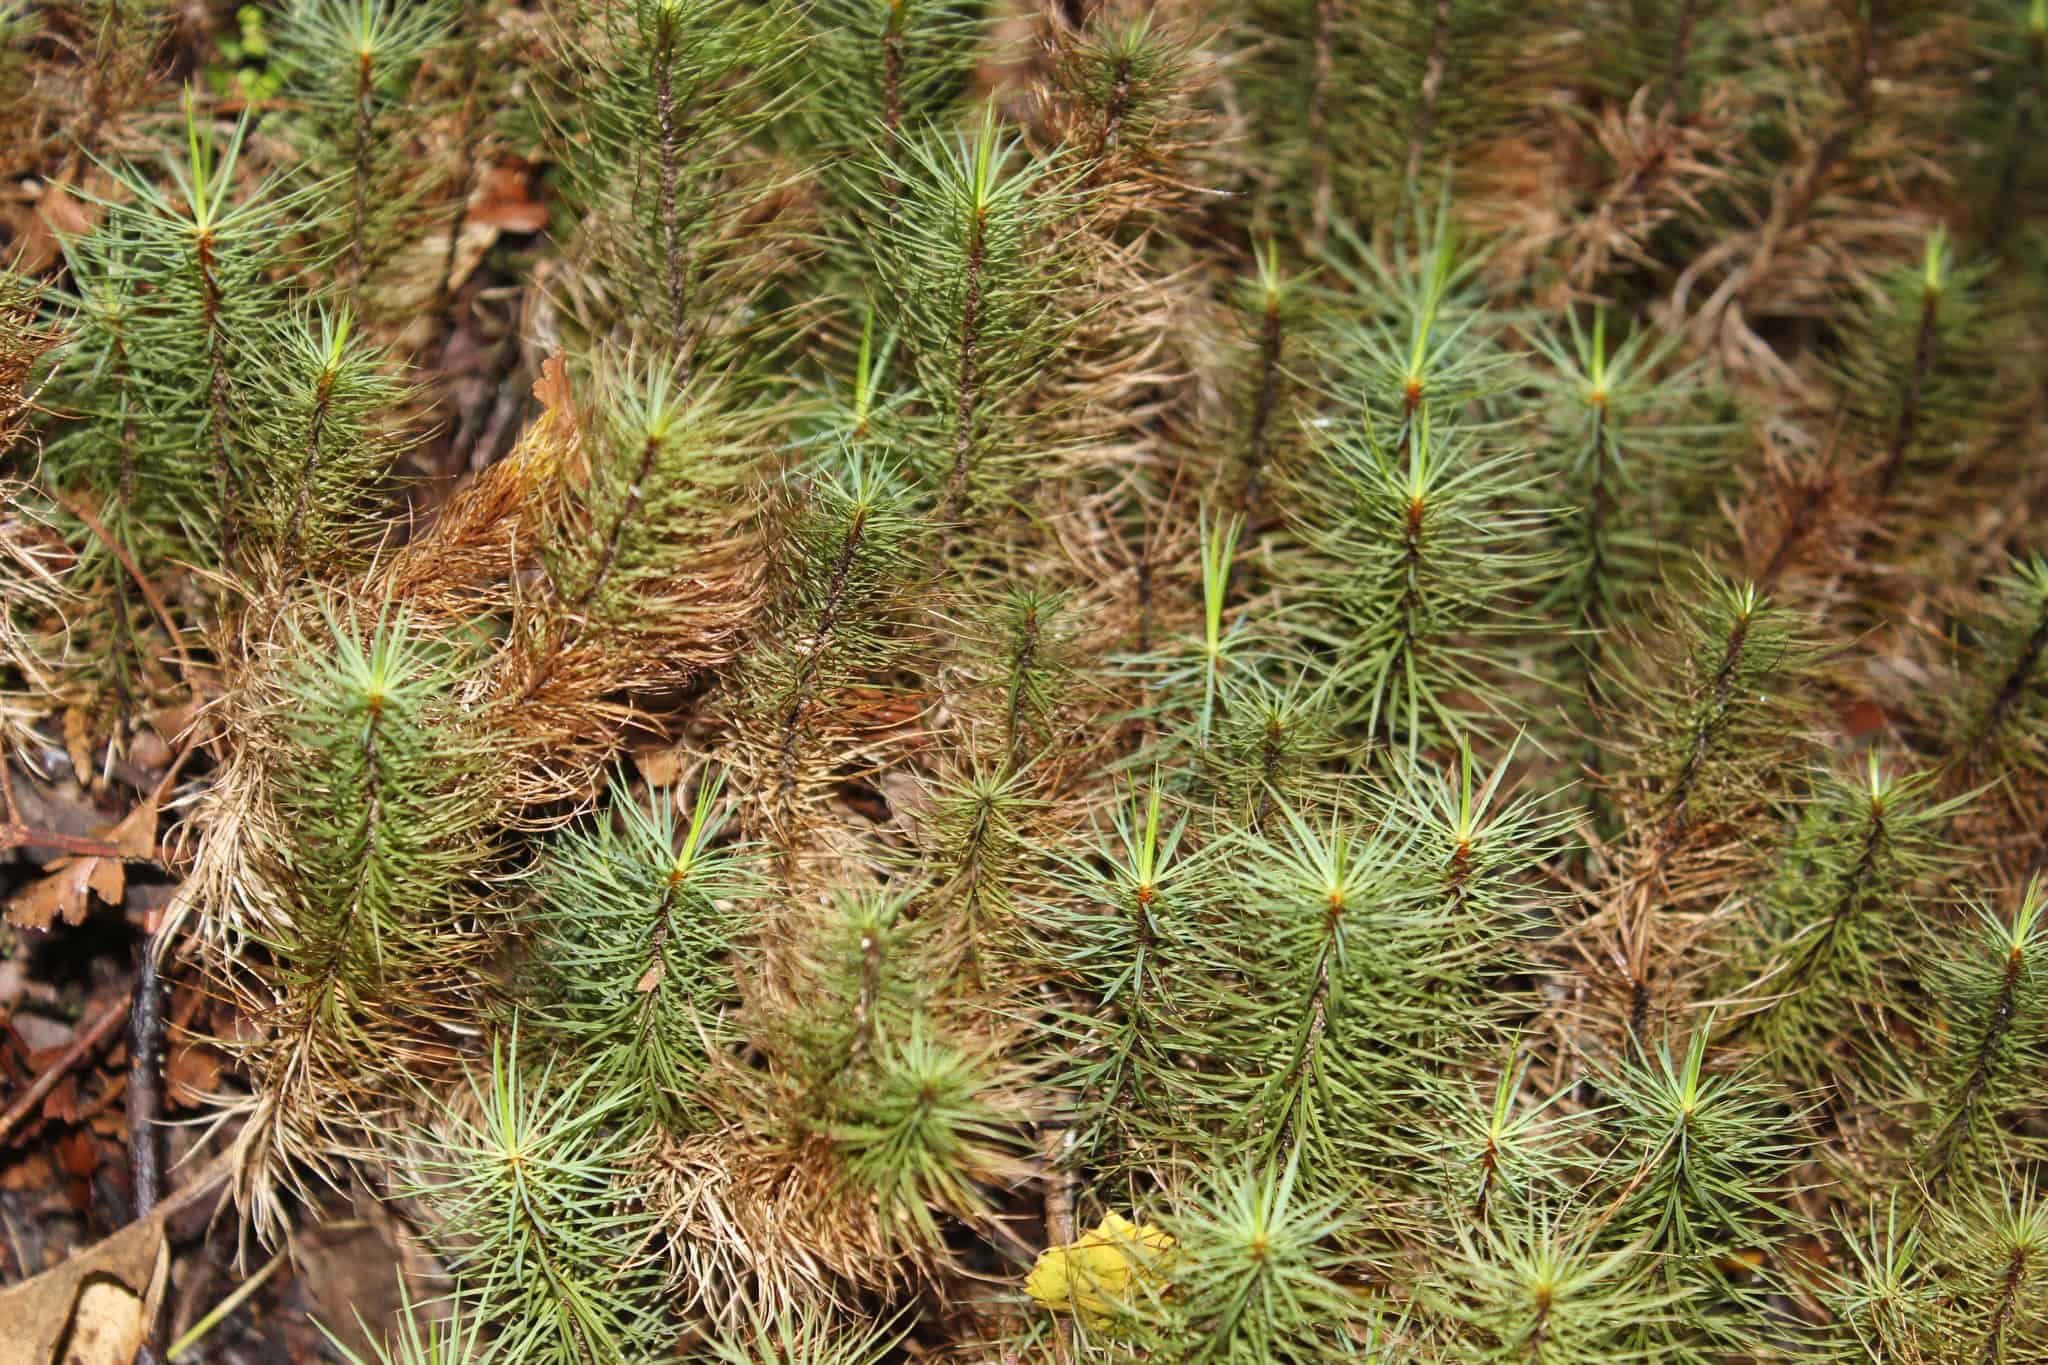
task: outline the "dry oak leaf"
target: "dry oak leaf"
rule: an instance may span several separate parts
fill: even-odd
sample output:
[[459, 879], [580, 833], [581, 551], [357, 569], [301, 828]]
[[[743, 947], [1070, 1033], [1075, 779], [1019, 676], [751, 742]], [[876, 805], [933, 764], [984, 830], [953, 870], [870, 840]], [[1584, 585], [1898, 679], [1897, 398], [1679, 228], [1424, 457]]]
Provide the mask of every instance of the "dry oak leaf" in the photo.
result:
[[1049, 1311], [1075, 1313], [1096, 1329], [1109, 1327], [1116, 1308], [1130, 1304], [1132, 1287], [1155, 1288], [1163, 1284], [1165, 1265], [1173, 1245], [1172, 1237], [1154, 1225], [1138, 1225], [1113, 1212], [1073, 1243], [1042, 1251], [1025, 1284], [1026, 1294]]
[[69, 856], [51, 861], [48, 873], [7, 902], [6, 920], [15, 927], [47, 931], [60, 913], [69, 926], [83, 922], [89, 906], [88, 891], [110, 906], [120, 906], [126, 890], [124, 858], [144, 859], [154, 855], [157, 813], [154, 799], [144, 799], [118, 823], [94, 836], [112, 844], [122, 856]]

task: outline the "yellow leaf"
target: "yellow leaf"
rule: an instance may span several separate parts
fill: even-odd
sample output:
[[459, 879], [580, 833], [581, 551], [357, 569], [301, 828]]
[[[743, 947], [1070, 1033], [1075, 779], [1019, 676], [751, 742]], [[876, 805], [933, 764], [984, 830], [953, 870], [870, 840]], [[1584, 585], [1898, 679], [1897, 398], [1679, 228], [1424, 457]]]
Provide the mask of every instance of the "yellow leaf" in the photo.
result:
[[1129, 1303], [1133, 1286], [1153, 1287], [1164, 1283], [1164, 1265], [1174, 1241], [1165, 1231], [1149, 1224], [1140, 1226], [1113, 1212], [1072, 1244], [1045, 1249], [1024, 1284], [1028, 1296], [1050, 1311], [1075, 1313], [1095, 1328], [1110, 1326], [1113, 1306]]

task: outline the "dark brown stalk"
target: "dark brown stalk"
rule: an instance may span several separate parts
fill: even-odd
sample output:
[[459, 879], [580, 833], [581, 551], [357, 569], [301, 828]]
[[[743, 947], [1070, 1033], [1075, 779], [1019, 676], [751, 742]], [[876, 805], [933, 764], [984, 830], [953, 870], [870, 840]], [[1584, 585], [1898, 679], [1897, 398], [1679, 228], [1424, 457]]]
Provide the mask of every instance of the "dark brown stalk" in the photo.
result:
[[1837, 402], [1831, 418], [1827, 440], [1815, 465], [1779, 494], [1782, 499], [1791, 498], [1772, 547], [1754, 581], [1759, 590], [1770, 593], [1818, 525], [1823, 525], [1836, 484], [1832, 472], [1848, 411], [1849, 396], [1845, 393]]
[[1462, 836], [1451, 854], [1444, 876], [1444, 897], [1441, 906], [1441, 914], [1450, 923], [1465, 923], [1473, 897], [1472, 882], [1474, 869], [1472, 841]]
[[[1330, 925], [1317, 962], [1314, 981], [1308, 1004], [1308, 1023], [1289, 1069], [1288, 1084], [1291, 1092], [1298, 1094], [1312, 1071], [1321, 1038], [1327, 1027], [1331, 964], [1337, 937], [1336, 918], [1342, 914], [1342, 905], [1332, 903], [1329, 913]], [[1291, 1153], [1299, 1136], [1295, 1109], [1291, 1109], [1277, 1136], [1275, 1153]]]
[[1540, 1362], [1544, 1360], [1548, 1338], [1548, 1319], [1553, 1309], [1554, 1290], [1546, 1283], [1537, 1290], [1536, 1301], [1536, 1318], [1528, 1334], [1529, 1360]]
[[[533, 1202], [525, 1188], [527, 1176], [520, 1168], [516, 1159], [508, 1163], [507, 1173], [520, 1192], [515, 1202], [521, 1220], [531, 1236], [542, 1273], [564, 1304], [581, 1301], [583, 1293], [566, 1280], [548, 1249], [548, 1234], [533, 1213]], [[578, 1357], [586, 1365], [598, 1365], [613, 1357], [597, 1354], [579, 1314], [565, 1311], [560, 1317], [574, 1339]]]
[[958, 370], [953, 459], [948, 475], [942, 521], [953, 521], [965, 502], [973, 455], [980, 394], [979, 354], [981, 325], [982, 281], [986, 243], [986, 208], [976, 205], [969, 225], [967, 261], [957, 349]]
[[[152, 75], [157, 43], [147, 40], [152, 16], [144, 14], [138, 32], [128, 26], [134, 12], [125, 5], [111, 4], [103, 6], [90, 58], [78, 64], [86, 74], [85, 115], [82, 124], [71, 129], [71, 148], [62, 173], [51, 178], [52, 183], [67, 183], [74, 173], [102, 151], [102, 132], [121, 117], [124, 103], [135, 98], [137, 82]], [[119, 76], [125, 89], [117, 89], [115, 77]]]
[[2003, 1357], [2004, 1336], [2020, 1300], [2020, 1292], [2029, 1268], [2030, 1247], [2020, 1246], [2011, 1251], [2004, 1274], [2000, 1278], [1998, 1299], [1985, 1340], [1981, 1365], [1998, 1365]]
[[1237, 500], [1239, 509], [1247, 517], [1246, 536], [1256, 539], [1259, 525], [1251, 516], [1259, 502], [1269, 453], [1270, 425], [1278, 397], [1284, 336], [1279, 298], [1269, 294], [1266, 303], [1259, 352], [1259, 380], [1255, 390], [1250, 416], [1244, 481]]
[[209, 430], [215, 474], [222, 496], [222, 547], [224, 564], [232, 571], [236, 565], [239, 537], [239, 481], [229, 452], [229, 365], [225, 327], [221, 317], [224, 298], [214, 267], [213, 240], [209, 232], [198, 239], [195, 259], [200, 289], [208, 355]]
[[1806, 481], [1798, 490], [1797, 499], [1785, 520], [1771, 553], [1757, 579], [1759, 588], [1767, 590], [1773, 588], [1790, 562], [1792, 556], [1811, 531], [1824, 497], [1822, 485], [1816, 481]]
[[861, 943], [862, 963], [855, 1008], [855, 1031], [849, 1047], [847, 1066], [852, 1066], [864, 1058], [872, 1045], [876, 1024], [876, 1015], [882, 981], [883, 957], [880, 940], [873, 932], [863, 936]]
[[1743, 654], [1751, 621], [1745, 614], [1734, 622], [1711, 689], [1712, 705], [1708, 715], [1695, 731], [1687, 757], [1664, 803], [1668, 819], [1659, 845], [1666, 848], [1674, 846], [1686, 829], [1688, 803], [1707, 755], [1720, 730], [1728, 723], [1732, 688]]
[[1876, 68], [1879, 42], [1875, 19], [1866, 14], [1856, 28], [1852, 71], [1846, 98], [1846, 109], [1834, 129], [1822, 142], [1804, 169], [1783, 221], [1778, 226], [1780, 233], [1804, 220], [1826, 177], [1849, 148], [1855, 137], [1865, 127], [1869, 114], [1869, 97]]
[[900, 128], [901, 114], [901, 78], [903, 59], [902, 8], [901, 0], [891, 0], [882, 38], [883, 56], [883, 97], [881, 115], [883, 127], [888, 135], [886, 143], [893, 146]]
[[792, 688], [792, 699], [783, 724], [779, 745], [777, 794], [785, 799], [796, 785], [801, 726], [812, 700], [815, 681], [844, 605], [846, 589], [866, 531], [867, 511], [858, 508], [844, 536], [810, 647]]
[[1427, 143], [1433, 129], [1448, 61], [1451, 38], [1452, 10], [1451, 0], [1436, 0], [1425, 70], [1411, 127], [1405, 174], [1407, 182], [1413, 183], [1419, 179]]
[[359, 51], [357, 57], [356, 105], [351, 154], [351, 218], [349, 236], [350, 283], [348, 296], [351, 312], [356, 308], [365, 272], [370, 156], [373, 138], [374, 92], [374, 56], [368, 51]]
[[1607, 476], [1607, 411], [1604, 400], [1595, 406], [1593, 438], [1594, 446], [1592, 484], [1588, 494], [1586, 518], [1587, 561], [1580, 587], [1578, 609], [1580, 624], [1589, 632], [1576, 652], [1583, 674], [1583, 693], [1588, 706], [1597, 712], [1602, 702], [1600, 681], [1607, 561], [1607, 529], [1616, 509], [1614, 495]]
[[[364, 722], [361, 746], [364, 762], [361, 817], [350, 846], [360, 849], [354, 888], [339, 916], [326, 922], [325, 940], [307, 954], [306, 985], [293, 989], [286, 1028], [278, 1030], [292, 1039], [278, 1070], [274, 1093], [283, 1098], [306, 1086], [318, 1087], [319, 1079], [310, 1067], [332, 1034], [327, 1028], [327, 1010], [349, 1007], [353, 1002], [346, 985], [348, 967], [362, 964], [349, 940], [362, 915], [366, 891], [371, 883], [367, 867], [377, 856], [383, 837], [380, 730], [385, 716], [382, 704], [373, 699]], [[374, 926], [367, 969], [374, 978], [382, 976], [381, 949]], [[315, 1104], [330, 1103], [336, 1097], [315, 1095]]]
[[129, 1070], [126, 1105], [134, 1219], [145, 1218], [154, 1210], [163, 1193], [157, 1120], [164, 1031], [162, 987], [152, 943], [145, 941], [138, 954], [136, 983], [129, 1018]]
[[[363, 781], [364, 799], [362, 820], [354, 845], [361, 849], [360, 862], [365, 869], [377, 857], [383, 836], [381, 729], [385, 711], [380, 700], [373, 696], [363, 728], [362, 749], [365, 764]], [[347, 951], [346, 937], [362, 910], [365, 894], [371, 879], [367, 874], [357, 876], [355, 889], [336, 935], [335, 960], [337, 970]]]
[[322, 438], [329, 411], [335, 374], [331, 367], [322, 373], [317, 385], [292, 516], [286, 533], [284, 546], [297, 563], [303, 563], [306, 556], [301, 544], [301, 536], [309, 511], [313, 484], [323, 457]]
[[1316, 0], [1313, 46], [1313, 67], [1307, 107], [1307, 132], [1312, 194], [1310, 246], [1319, 251], [1327, 232], [1333, 209], [1332, 161], [1328, 108], [1334, 76], [1334, 28], [1339, 0]]
[[[114, 368], [122, 377], [120, 405], [124, 415], [120, 439], [117, 495], [124, 520], [135, 502], [135, 459], [137, 432], [128, 400], [125, 342], [117, 329], [113, 341]], [[116, 602], [116, 630], [118, 638], [114, 656], [117, 668], [116, 681], [124, 711], [133, 709], [127, 682], [129, 658], [142, 662], [129, 614], [128, 581], [122, 574], [114, 576]]]
[[465, 86], [457, 149], [456, 208], [450, 224], [436, 295], [443, 309], [451, 301], [459, 242], [467, 220], [469, 199], [475, 187], [480, 168], [478, 153], [482, 132], [476, 109], [478, 93], [484, 70], [484, 55], [476, 35], [479, 21], [479, 0], [466, 0], [460, 27], [465, 38], [459, 62], [469, 73]]
[[981, 987], [981, 908], [988, 896], [983, 887], [989, 877], [989, 801], [984, 795], [975, 805], [975, 825], [967, 833], [967, 853], [961, 862], [961, 868], [951, 881], [954, 886], [966, 885], [961, 898], [961, 919], [967, 923], [967, 947], [963, 951], [969, 988]]
[[572, 622], [586, 610], [605, 586], [616, 565], [628, 527], [644, 499], [644, 490], [661, 447], [658, 438], [650, 436], [645, 439], [634, 477], [628, 484], [627, 496], [606, 537], [605, 548], [589, 582], [571, 606]]
[[1628, 1015], [1628, 1030], [1630, 1039], [1640, 1054], [1643, 1050], [1648, 1022], [1651, 999], [1648, 983], [1643, 977], [1632, 972], [1630, 976], [1630, 1005]]
[[1037, 608], [1033, 607], [1027, 611], [1011, 662], [1005, 718], [1005, 749], [1014, 765], [1024, 738], [1021, 725], [1024, 696], [1029, 671], [1034, 665], [1040, 646], [1040, 623]]
[[1119, 59], [1110, 97], [1104, 108], [1102, 123], [1097, 135], [1094, 155], [1098, 160], [1107, 156], [1116, 148], [1120, 135], [1122, 123], [1127, 113], [1131, 89], [1128, 59]]
[[[1427, 505], [1419, 495], [1410, 502], [1404, 522], [1404, 549], [1400, 570], [1405, 586], [1396, 608], [1399, 621], [1399, 636], [1395, 655], [1404, 673], [1414, 667], [1415, 655], [1419, 652], [1421, 639], [1416, 618], [1421, 605], [1422, 591], [1420, 587]], [[1381, 715], [1381, 726], [1388, 725], [1388, 716]], [[1391, 744], [1392, 732], [1388, 729], [1385, 736]]]
[[[900, 140], [902, 113], [902, 74], [904, 48], [902, 0], [891, 0], [881, 36], [883, 76], [882, 98], [880, 117], [884, 133], [882, 149], [892, 157]], [[901, 193], [902, 182], [885, 170], [878, 183], [885, 199], [892, 201]]]
[[1935, 360], [1941, 292], [1931, 288], [1926, 290], [1915, 340], [1912, 363], [1887, 446], [1885, 460], [1880, 469], [1877, 490], [1881, 499], [1891, 495], [1903, 470], [1919, 418], [1926, 381]]
[[1800, 955], [1782, 986], [1763, 1007], [1737, 1021], [1718, 1041], [1722, 1044], [1732, 1043], [1747, 1033], [1749, 1029], [1802, 989], [1814, 972], [1825, 959], [1840, 931], [1861, 905], [1888, 833], [1882, 807], [1873, 809], [1860, 849], [1858, 860], [1825, 919], [1825, 927]]
[[1277, 719], [1269, 719], [1260, 746], [1259, 798], [1249, 821], [1253, 828], [1261, 828], [1274, 811], [1276, 803], [1275, 791], [1282, 756], [1280, 746], [1280, 727]]
[[640, 1016], [639, 1045], [644, 1050], [652, 1046], [652, 1038], [657, 1022], [656, 1011], [657, 999], [666, 971], [663, 956], [670, 931], [665, 905], [673, 893], [672, 885], [664, 897], [664, 910], [656, 922], [646, 953], [648, 964], [638, 981], [645, 983], [645, 989], [636, 988], [639, 998], [638, 1008]]
[[655, 62], [658, 151], [658, 205], [664, 276], [671, 332], [669, 340], [676, 352], [682, 378], [688, 378], [690, 360], [684, 342], [688, 312], [687, 269], [677, 207], [680, 172], [678, 163], [682, 138], [677, 119], [673, 79], [673, 36], [664, 32]]
[[604, 549], [589, 581], [570, 604], [561, 628], [561, 635], [522, 692], [521, 702], [531, 700], [551, 680], [562, 657], [579, 639], [586, 624], [585, 614], [614, 571], [627, 529], [643, 500], [643, 492], [660, 448], [657, 439], [649, 436], [644, 443], [634, 478], [630, 481], [626, 500], [606, 535]]
[[1788, 983], [1788, 990], [1797, 990], [1826, 955], [1840, 931], [1864, 899], [1867, 884], [1875, 872], [1879, 855], [1884, 848], [1888, 832], [1882, 808], [1877, 806], [1872, 812], [1856, 865], [1828, 917], [1824, 932], [1802, 955]]
[[1929, 1186], [1930, 1197], [1942, 1189], [1951, 1173], [1959, 1144], [1967, 1138], [1977, 1119], [1977, 1107], [1989, 1085], [2017, 1010], [2019, 985], [2025, 963], [2020, 949], [2014, 949], [2008, 956], [1999, 993], [1974, 1053], [1971, 1071], [1955, 1100], [1955, 1113], [1944, 1125], [1932, 1144], [1936, 1162]]
[[1135, 591], [1137, 611], [1136, 646], [1141, 653], [1149, 651], [1151, 647], [1155, 592], [1155, 566], [1148, 546], [1140, 555], [1135, 571]]
[[1665, 98], [1664, 107], [1667, 117], [1675, 118], [1682, 114], [1683, 89], [1690, 55], [1690, 46], [1699, 10], [1699, 0], [1682, 0], [1665, 80]]
[[[1124, 1008], [1135, 1032], [1142, 1038], [1150, 1015], [1147, 995], [1148, 975], [1155, 942], [1155, 934], [1151, 919], [1151, 909], [1156, 897], [1156, 889], [1147, 884], [1136, 889], [1132, 910], [1135, 963], [1132, 979], [1131, 998]], [[1132, 1069], [1127, 1059], [1119, 1067], [1118, 1081], [1105, 1106], [1105, 1113], [1123, 1113], [1122, 1099], [1132, 1083]]]
[[2012, 136], [2007, 144], [1988, 225], [1992, 246], [2002, 246], [2021, 215], [2015, 211], [2024, 160], [2036, 150], [2039, 138], [2036, 127], [2039, 103], [2048, 95], [2048, 34], [2036, 32], [2029, 35], [2028, 64], [2033, 84], [2016, 101]]
[[1971, 728], [1959, 751], [1961, 758], [1975, 757], [2000, 729], [2031, 683], [2044, 654], [2048, 652], [2048, 608], [2042, 614], [1979, 722]]
[[1764, 275], [1785, 239], [1805, 220], [1832, 170], [1868, 123], [1871, 90], [1876, 67], [1878, 36], [1868, 16], [1856, 27], [1854, 63], [1842, 109], [1837, 112], [1834, 128], [1814, 149], [1781, 192], [1774, 193], [1766, 219], [1756, 233], [1756, 246], [1745, 264], [1735, 271], [1717, 290], [1706, 311], [1720, 321], [1730, 300], [1744, 296], [1752, 284]]

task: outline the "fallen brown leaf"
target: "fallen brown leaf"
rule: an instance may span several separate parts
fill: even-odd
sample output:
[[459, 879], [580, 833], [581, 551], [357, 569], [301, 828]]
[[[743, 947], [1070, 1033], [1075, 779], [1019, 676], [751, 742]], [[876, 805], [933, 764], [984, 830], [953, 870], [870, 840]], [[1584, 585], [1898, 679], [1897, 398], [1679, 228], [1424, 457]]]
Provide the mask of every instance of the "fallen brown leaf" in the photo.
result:
[[673, 744], [633, 751], [632, 757], [642, 777], [651, 788], [673, 787], [681, 775], [684, 755]]
[[[75, 925], [84, 921], [89, 903], [88, 890], [97, 890], [106, 899], [108, 882], [102, 868], [106, 860], [94, 858], [61, 858], [50, 864], [56, 869], [31, 884], [7, 903], [6, 921], [15, 927], [47, 931], [60, 914], [66, 924]], [[124, 876], [116, 863], [112, 890], [116, 897], [124, 887]]]
[[160, 1218], [153, 1217], [133, 1224], [48, 1271], [0, 1293], [0, 1321], [9, 1329], [0, 1335], [0, 1365], [128, 1365], [145, 1342], [163, 1293], [169, 1260]]
[[531, 171], [521, 163], [499, 163], [489, 168], [480, 179], [476, 198], [467, 216], [469, 220], [516, 233], [536, 232], [545, 227], [549, 216], [547, 207], [533, 196]]
[[75, 1131], [66, 1134], [56, 1142], [55, 1149], [60, 1167], [66, 1174], [76, 1178], [88, 1178], [96, 1172], [99, 1162], [97, 1145], [89, 1134], [81, 1131]]
[[[33, 203], [23, 205], [20, 212], [9, 214], [16, 233], [15, 258], [9, 265], [22, 276], [33, 276], [57, 259], [65, 239], [82, 235], [95, 225], [102, 211], [98, 205], [72, 192], [67, 184], [58, 182], [46, 185]], [[103, 188], [104, 175], [94, 175], [95, 188]]]
[[11, 1192], [46, 1190], [55, 1180], [55, 1173], [47, 1154], [40, 1150], [26, 1154], [19, 1160], [0, 1168], [0, 1190]]
[[127, 1285], [96, 1277], [81, 1290], [73, 1315], [71, 1335], [63, 1358], [65, 1365], [128, 1365], [146, 1342], [168, 1274], [168, 1252], [159, 1236], [149, 1282], [140, 1295]]
[[168, 1276], [169, 1257], [163, 1230], [166, 1221], [217, 1189], [232, 1160], [224, 1155], [215, 1159], [153, 1213], [43, 1273], [0, 1292], [0, 1365], [130, 1365], [156, 1318]]
[[47, 1120], [62, 1124], [74, 1123], [85, 1113], [85, 1106], [78, 1092], [75, 1079], [68, 1076], [54, 1087], [44, 1102], [43, 1117]]
[[376, 1340], [382, 1339], [401, 1315], [401, 1254], [381, 1227], [356, 1219], [312, 1227], [294, 1239], [295, 1260], [307, 1291], [315, 1301], [313, 1315], [361, 1358], [371, 1358]]
[[192, 1108], [201, 1106], [208, 1095], [218, 1091], [223, 1069], [223, 1060], [220, 1054], [183, 1030], [173, 1027], [164, 1071], [167, 1097], [174, 1108]]
[[[49, 864], [51, 870], [7, 903], [6, 921], [16, 927], [47, 931], [60, 914], [69, 925], [81, 924], [89, 907], [88, 891], [110, 906], [120, 906], [125, 892], [125, 867], [121, 857], [80, 856], [60, 858]], [[145, 858], [154, 855], [157, 812], [154, 800], [144, 799], [119, 822], [95, 836], [110, 842], [124, 857]]]

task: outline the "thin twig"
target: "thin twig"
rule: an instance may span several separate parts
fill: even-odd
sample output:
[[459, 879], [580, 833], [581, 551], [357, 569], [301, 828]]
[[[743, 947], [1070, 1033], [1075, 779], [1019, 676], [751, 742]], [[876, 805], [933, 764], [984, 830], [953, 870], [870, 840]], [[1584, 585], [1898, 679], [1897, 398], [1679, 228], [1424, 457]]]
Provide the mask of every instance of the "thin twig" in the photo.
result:
[[289, 1258], [292, 1247], [288, 1244], [275, 1254], [271, 1260], [236, 1288], [181, 1336], [171, 1347], [168, 1358], [172, 1361], [178, 1361], [216, 1327], [251, 1298]]
[[[160, 850], [154, 848], [148, 854], [130, 854], [108, 841], [31, 827], [21, 819], [14, 786], [11, 766], [0, 760], [0, 798], [4, 798], [4, 819], [0, 819], [0, 851], [21, 847], [49, 848], [75, 856], [109, 858], [131, 863], [161, 863]], [[151, 801], [159, 801], [182, 763], [188, 745], [160, 783]]]
[[[1077, 1180], [1074, 1173], [1061, 1164], [1061, 1149], [1072, 1137], [1064, 1127], [1054, 1130], [1043, 1149], [1047, 1168], [1044, 1199], [1047, 1249], [1069, 1246], [1075, 1242], [1074, 1208]], [[1071, 1320], [1062, 1317], [1055, 1341], [1056, 1352], [1061, 1365], [1073, 1359], [1073, 1328]]]
[[129, 1027], [129, 1066], [127, 1116], [131, 1178], [135, 1219], [147, 1218], [162, 1197], [161, 1162], [157, 1128], [164, 1027], [162, 990], [151, 934], [140, 947]]
[[75, 1037], [65, 1051], [32, 1082], [26, 1092], [0, 1116], [0, 1140], [4, 1140], [36, 1107], [69, 1071], [97, 1049], [127, 1018], [131, 993], [125, 993]]
[[10, 765], [0, 759], [0, 797], [4, 797], [5, 817], [0, 823], [0, 851], [21, 847], [39, 847], [55, 849], [78, 856], [119, 858], [123, 856], [116, 846], [108, 842], [31, 827], [21, 820]]
[[192, 686], [195, 665], [185, 648], [180, 635], [166, 604], [152, 583], [143, 573], [129, 551], [114, 538], [91, 511], [52, 489], [43, 489], [45, 493], [62, 508], [77, 519], [114, 554], [136, 584], [167, 633], [172, 647], [177, 655], [188, 687]]

